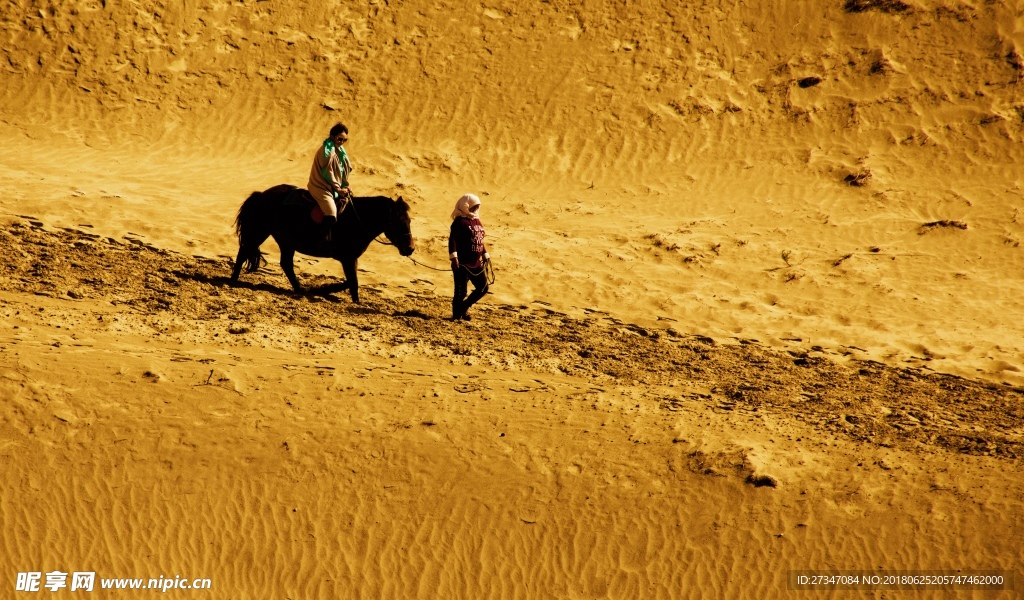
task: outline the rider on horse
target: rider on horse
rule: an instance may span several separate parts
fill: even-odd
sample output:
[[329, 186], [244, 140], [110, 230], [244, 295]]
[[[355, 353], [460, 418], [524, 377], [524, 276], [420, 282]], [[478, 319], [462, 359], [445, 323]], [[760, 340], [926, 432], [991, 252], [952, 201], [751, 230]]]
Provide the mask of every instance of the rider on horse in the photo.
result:
[[329, 241], [331, 232], [339, 214], [343, 211], [351, 197], [348, 181], [348, 177], [352, 170], [348, 156], [343, 146], [348, 139], [348, 128], [340, 122], [331, 127], [329, 135], [315, 155], [308, 183], [308, 190], [324, 214], [320, 230], [322, 239]]

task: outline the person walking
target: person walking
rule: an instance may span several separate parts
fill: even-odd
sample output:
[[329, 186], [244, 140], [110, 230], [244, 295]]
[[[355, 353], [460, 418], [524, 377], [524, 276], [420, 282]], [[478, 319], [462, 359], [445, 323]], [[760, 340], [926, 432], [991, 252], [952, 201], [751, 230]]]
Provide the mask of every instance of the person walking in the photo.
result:
[[[488, 284], [484, 269], [490, 258], [484, 241], [485, 231], [479, 217], [481, 201], [475, 194], [464, 194], [457, 202], [451, 216], [453, 220], [450, 231], [449, 244], [449, 251], [454, 280], [454, 289], [452, 305], [452, 320], [471, 320], [467, 310], [488, 292]], [[474, 285], [474, 291], [467, 298], [468, 282]]]

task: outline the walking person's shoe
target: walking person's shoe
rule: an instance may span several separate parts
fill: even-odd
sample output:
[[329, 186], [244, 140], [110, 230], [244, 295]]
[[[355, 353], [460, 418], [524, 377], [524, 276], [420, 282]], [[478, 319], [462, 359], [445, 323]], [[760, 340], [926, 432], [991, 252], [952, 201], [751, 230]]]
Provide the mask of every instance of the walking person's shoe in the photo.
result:
[[467, 320], [465, 313], [464, 303], [453, 299], [452, 308], [452, 317], [448, 320], [452, 321]]

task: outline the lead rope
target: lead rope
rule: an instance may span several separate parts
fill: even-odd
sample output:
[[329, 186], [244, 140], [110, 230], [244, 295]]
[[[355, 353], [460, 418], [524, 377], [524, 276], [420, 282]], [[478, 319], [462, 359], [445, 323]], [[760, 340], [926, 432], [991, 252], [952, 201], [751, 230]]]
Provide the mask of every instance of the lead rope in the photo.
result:
[[[483, 265], [479, 271], [475, 272], [468, 267], [459, 265], [472, 275], [477, 276], [484, 274], [486, 278], [488, 285], [493, 285], [496, 280], [491, 260], [489, 258]], [[409, 259], [415, 264], [439, 272], [451, 272], [450, 268], [446, 269], [436, 268], [417, 261], [410, 256]]]
[[473, 276], [484, 275], [488, 284], [489, 285], [493, 285], [495, 281], [495, 277], [492, 265], [490, 259], [489, 259], [484, 262], [478, 273], [467, 267], [460, 265], [461, 268], [463, 268]]
[[409, 256], [408, 258], [415, 264], [435, 271], [442, 272], [450, 272], [451, 270], [450, 268], [446, 269], [437, 268], [427, 265], [416, 260]]
[[[473, 276], [485, 275], [488, 285], [493, 285], [496, 279], [490, 259], [487, 259], [484, 263], [479, 272], [475, 272], [467, 267], [463, 267]], [[364, 230], [366, 229], [359, 215], [354, 202], [355, 198], [350, 196], [348, 204], [352, 209], [360, 225]], [[418, 261], [409, 256], [409, 260], [415, 264], [439, 272], [450, 272], [452, 269], [444, 269], [436, 268]], [[379, 235], [372, 240], [383, 245], [389, 245], [393, 246], [394, 244], [388, 241], [381, 240]]]

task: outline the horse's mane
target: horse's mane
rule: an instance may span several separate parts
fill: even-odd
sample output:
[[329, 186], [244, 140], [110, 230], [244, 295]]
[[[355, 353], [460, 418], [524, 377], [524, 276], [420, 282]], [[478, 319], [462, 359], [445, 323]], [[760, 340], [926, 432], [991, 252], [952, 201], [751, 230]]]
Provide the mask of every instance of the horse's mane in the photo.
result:
[[352, 199], [353, 202], [357, 202], [361, 204], [373, 204], [386, 202], [394, 204], [395, 200], [389, 197], [380, 195], [381, 196], [353, 196]]
[[371, 206], [375, 207], [382, 204], [390, 206], [403, 206], [408, 212], [409, 204], [400, 196], [396, 199], [386, 196], [378, 195], [380, 196], [354, 196], [352, 200], [357, 209], [361, 206]]

